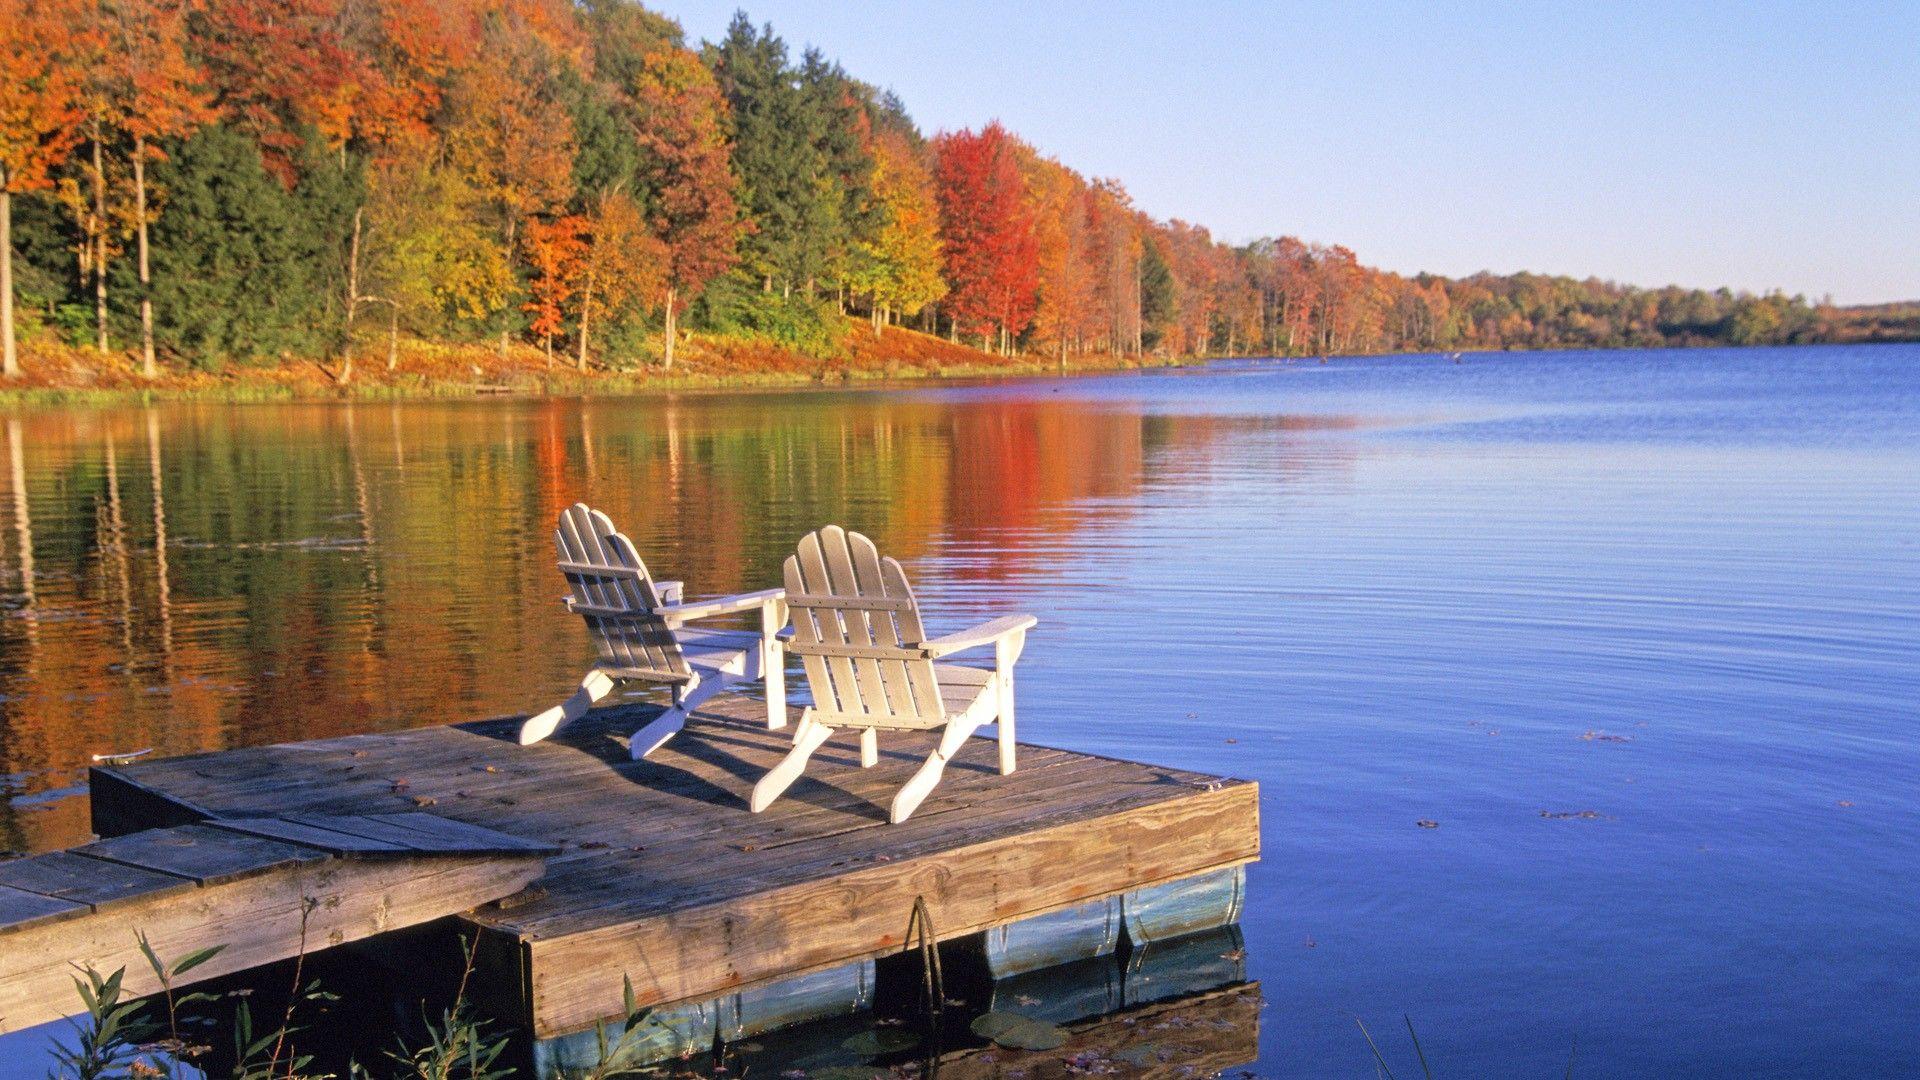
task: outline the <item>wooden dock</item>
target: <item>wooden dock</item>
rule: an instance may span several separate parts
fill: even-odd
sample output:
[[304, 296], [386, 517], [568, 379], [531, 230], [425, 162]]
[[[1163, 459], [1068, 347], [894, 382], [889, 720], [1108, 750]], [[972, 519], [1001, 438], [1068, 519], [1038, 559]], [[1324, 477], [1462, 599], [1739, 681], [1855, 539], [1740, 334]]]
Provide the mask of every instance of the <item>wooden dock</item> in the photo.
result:
[[216, 944], [221, 951], [176, 982], [177, 986], [293, 957], [301, 952], [420, 924], [518, 893], [544, 873], [544, 858], [558, 849], [425, 814], [276, 817], [144, 830], [64, 851], [0, 863], [0, 1031], [26, 1028], [80, 1010], [73, 983], [77, 968], [90, 966], [103, 975], [123, 968], [127, 992], [138, 996], [162, 989], [139, 947], [142, 934], [169, 964]]
[[523, 748], [510, 741], [517, 719], [238, 750], [93, 770], [94, 827], [103, 835], [205, 819], [290, 814], [426, 813], [555, 846], [544, 877], [523, 894], [461, 915], [479, 933], [477, 991], [484, 1006], [546, 1038], [621, 1014], [623, 979], [630, 979], [640, 1005], [690, 1001], [902, 950], [916, 899], [923, 899], [939, 938], [952, 939], [1102, 897], [1244, 864], [1258, 857], [1257, 786], [1244, 782], [1023, 744], [1017, 773], [1002, 778], [993, 741], [973, 739], [948, 768], [947, 778], [909, 822], [887, 825], [887, 801], [928, 754], [934, 737], [902, 733], [883, 742], [879, 765], [862, 771], [854, 733], [829, 743], [785, 798], [760, 815], [745, 808], [750, 787], [788, 750], [790, 733], [765, 730], [763, 705], [735, 697], [709, 707], [648, 761], [629, 762], [623, 737], [656, 712], [635, 704], [596, 711], [548, 741]]

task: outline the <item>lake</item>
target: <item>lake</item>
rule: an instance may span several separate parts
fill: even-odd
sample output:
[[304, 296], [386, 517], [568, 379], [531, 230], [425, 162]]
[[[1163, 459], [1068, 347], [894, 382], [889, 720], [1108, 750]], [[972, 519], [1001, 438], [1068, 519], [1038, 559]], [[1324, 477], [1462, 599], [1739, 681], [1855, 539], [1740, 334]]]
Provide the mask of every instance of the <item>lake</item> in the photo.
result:
[[702, 595], [769, 587], [796, 536], [827, 521], [865, 531], [904, 562], [941, 633], [1006, 610], [1039, 615], [1021, 670], [1021, 734], [1037, 742], [1258, 779], [1263, 791], [1264, 858], [1250, 872], [1246, 967], [1265, 989], [1256, 1072], [1264, 1076], [1373, 1076], [1360, 1017], [1401, 1075], [1419, 1075], [1403, 1013], [1439, 1077], [1562, 1076], [1572, 1051], [1575, 1076], [1897, 1076], [1920, 1069], [1920, 346], [1871, 346], [1234, 362], [1147, 374], [885, 389], [592, 400], [169, 406], [6, 413], [0, 668], [0, 848], [49, 850], [87, 837], [84, 767], [93, 753], [147, 749], [166, 755], [536, 710], [569, 693], [590, 647], [559, 603], [550, 524], [575, 499], [600, 505], [631, 534], [655, 571]]

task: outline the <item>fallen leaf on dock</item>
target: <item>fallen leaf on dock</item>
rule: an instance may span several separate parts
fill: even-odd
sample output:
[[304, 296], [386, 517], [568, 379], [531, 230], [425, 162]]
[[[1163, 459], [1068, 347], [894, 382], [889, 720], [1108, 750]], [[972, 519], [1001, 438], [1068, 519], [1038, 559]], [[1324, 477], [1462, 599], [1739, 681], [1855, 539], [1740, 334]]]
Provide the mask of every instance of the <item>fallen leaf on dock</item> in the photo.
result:
[[1554, 819], [1599, 819], [1605, 816], [1593, 810], [1567, 811], [1553, 811], [1541, 810], [1538, 815], [1543, 818]]
[[1603, 731], [1589, 730], [1580, 737], [1584, 740], [1589, 741], [1618, 742], [1622, 743], [1632, 741], [1631, 737], [1607, 733]]
[[428, 796], [414, 796], [412, 802], [419, 807], [427, 807], [435, 805], [438, 802], [436, 798]]
[[1438, 821], [1423, 819], [1415, 823], [1422, 828], [1438, 828]]

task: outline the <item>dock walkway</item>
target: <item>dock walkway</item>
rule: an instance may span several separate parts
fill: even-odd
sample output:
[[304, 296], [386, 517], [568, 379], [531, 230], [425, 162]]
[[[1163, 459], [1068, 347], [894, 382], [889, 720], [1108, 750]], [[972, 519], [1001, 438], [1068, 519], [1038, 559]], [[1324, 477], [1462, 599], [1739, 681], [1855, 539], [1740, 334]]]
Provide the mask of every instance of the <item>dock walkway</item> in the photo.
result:
[[887, 801], [928, 754], [936, 736], [901, 733], [883, 740], [879, 765], [862, 771], [854, 733], [830, 742], [787, 796], [760, 815], [746, 811], [747, 792], [788, 749], [791, 731], [768, 732], [759, 704], [736, 698], [709, 707], [648, 761], [629, 762], [623, 737], [650, 717], [654, 706], [599, 709], [546, 742], [522, 748], [511, 741], [517, 718], [228, 751], [94, 770], [92, 793], [95, 827], [103, 836], [205, 819], [297, 814], [429, 813], [559, 848], [528, 892], [461, 915], [480, 936], [473, 985], [488, 1008], [546, 1038], [621, 1014], [623, 978], [631, 980], [638, 1004], [672, 1005], [901, 950], [916, 898], [924, 900], [939, 938], [950, 939], [1146, 886], [1243, 865], [1259, 856], [1256, 784], [1036, 746], [1021, 746], [1018, 772], [1002, 778], [991, 740], [971, 739], [925, 804], [905, 824], [887, 824]]

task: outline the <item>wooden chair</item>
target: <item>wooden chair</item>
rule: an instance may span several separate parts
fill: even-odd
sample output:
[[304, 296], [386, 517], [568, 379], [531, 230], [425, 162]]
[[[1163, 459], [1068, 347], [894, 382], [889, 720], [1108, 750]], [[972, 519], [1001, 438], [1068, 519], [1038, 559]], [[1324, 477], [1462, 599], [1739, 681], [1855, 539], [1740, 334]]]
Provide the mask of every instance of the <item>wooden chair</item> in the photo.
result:
[[[680, 582], [654, 582], [629, 538], [616, 530], [607, 515], [579, 503], [562, 512], [555, 535], [561, 571], [569, 585], [566, 608], [583, 617], [600, 654], [568, 701], [528, 718], [518, 731], [520, 744], [534, 743], [579, 717], [623, 679], [665, 684], [673, 688], [670, 708], [634, 733], [629, 748], [634, 759], [645, 757], [683, 727], [688, 715], [712, 694], [765, 677], [769, 728], [778, 729], [787, 725], [782, 660], [776, 635], [786, 618], [782, 590], [776, 589], [684, 604]], [[760, 611], [760, 632], [690, 629], [686, 623], [756, 610]]]
[[[754, 787], [749, 808], [759, 813], [800, 777], [811, 754], [841, 727], [861, 729], [861, 766], [877, 763], [877, 731], [945, 729], [936, 749], [893, 799], [889, 817], [895, 824], [906, 820], [938, 783], [945, 765], [980, 725], [998, 720], [999, 765], [1002, 775], [1015, 771], [1014, 665], [1037, 618], [1028, 615], [1004, 616], [963, 632], [927, 640], [919, 612], [899, 563], [881, 558], [869, 538], [831, 525], [805, 536], [785, 563], [786, 601], [793, 625], [783, 649], [801, 658], [814, 703], [806, 709], [795, 731], [792, 751]], [[996, 664], [992, 670], [935, 662], [953, 654], [992, 646]]]

